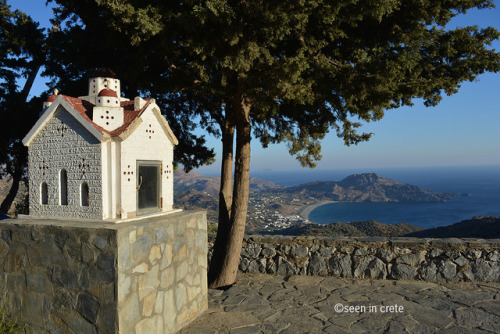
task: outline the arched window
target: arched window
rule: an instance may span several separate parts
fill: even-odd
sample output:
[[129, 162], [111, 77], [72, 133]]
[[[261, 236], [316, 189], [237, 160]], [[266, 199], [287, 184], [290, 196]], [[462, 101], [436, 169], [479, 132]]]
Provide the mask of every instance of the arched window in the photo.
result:
[[60, 189], [60, 194], [59, 192], [60, 198], [60, 205], [66, 205], [68, 204], [68, 200], [67, 181], [67, 173], [65, 169], [62, 169], [60, 172], [60, 185], [59, 183]]
[[48, 203], [48, 187], [46, 183], [44, 181], [41, 185], [40, 189], [41, 193], [40, 202], [42, 205], [47, 205]]
[[84, 181], [81, 185], [81, 190], [80, 188], [81, 196], [81, 206], [89, 206], [89, 187], [87, 183], [85, 182]]

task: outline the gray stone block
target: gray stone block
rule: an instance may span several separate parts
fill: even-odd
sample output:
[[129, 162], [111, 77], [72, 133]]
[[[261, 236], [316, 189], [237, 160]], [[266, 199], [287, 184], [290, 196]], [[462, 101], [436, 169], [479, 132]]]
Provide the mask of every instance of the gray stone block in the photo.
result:
[[278, 257], [277, 268], [276, 272], [280, 275], [291, 275], [296, 274], [298, 273], [298, 269], [291, 263], [287, 260], [281, 257]]
[[469, 250], [465, 252], [465, 256], [470, 259], [476, 259], [481, 258], [482, 252], [481, 250]]
[[483, 259], [479, 259], [470, 263], [470, 268], [475, 280], [475, 281], [494, 282], [500, 282], [500, 268], [498, 264], [494, 265]]
[[91, 323], [95, 324], [100, 310], [100, 304], [96, 298], [88, 294], [79, 294], [78, 296], [76, 309], [78, 313]]
[[373, 256], [368, 256], [355, 264], [353, 273], [353, 277], [357, 278], [361, 278], [370, 277], [368, 272], [367, 270], [370, 263], [374, 258]]
[[150, 236], [146, 234], [141, 234], [143, 235], [138, 236], [136, 240], [137, 241], [132, 244], [132, 252], [131, 250], [132, 257], [132, 261], [134, 262], [138, 262], [146, 258], [149, 254], [152, 244], [152, 240]]
[[277, 272], [277, 263], [273, 261], [268, 261], [266, 265], [266, 273], [271, 274], [276, 274]]
[[260, 253], [262, 248], [261, 247], [259, 244], [248, 244], [244, 245], [241, 251], [241, 256], [251, 259], [257, 259]]
[[422, 280], [426, 281], [430, 281], [434, 282], [437, 281], [437, 266], [434, 260], [433, 262], [428, 263], [421, 267], [419, 273]]
[[498, 251], [494, 250], [496, 251], [493, 251], [489, 252], [486, 258], [489, 261], [498, 262], [500, 260], [500, 256]]
[[26, 317], [30, 319], [32, 324], [42, 327], [44, 322], [44, 318], [43, 313], [44, 315], [43, 303], [44, 299], [42, 294], [27, 291], [23, 291], [22, 296], [21, 313]]
[[8, 252], [9, 250], [9, 244], [4, 240], [0, 238], [0, 264]]
[[430, 256], [431, 258], [435, 258], [445, 253], [445, 251], [441, 249], [432, 249], [430, 252]]
[[319, 249], [319, 252], [321, 256], [329, 258], [331, 256], [335, 253], [336, 249], [335, 247], [324, 247]]
[[333, 276], [351, 278], [349, 277], [353, 277], [352, 264], [352, 260], [349, 254], [343, 256], [339, 254], [333, 257], [329, 260], [329, 264], [331, 272], [332, 272]]
[[87, 263], [94, 260], [94, 252], [92, 248], [86, 243], [85, 243], [81, 245], [81, 260], [86, 263]]
[[456, 272], [457, 274], [457, 268], [456, 264], [455, 264], [450, 261], [441, 261], [440, 266], [438, 266], [438, 273], [440, 273], [443, 278], [447, 281], [457, 281]]
[[313, 253], [309, 261], [308, 269], [308, 273], [311, 275], [321, 275], [319, 276], [325, 275], [328, 273], [328, 269], [326, 260], [317, 252], [316, 252], [314, 253]]
[[12, 240], [12, 230], [8, 228], [3, 228], [1, 232], [1, 236], [4, 241], [9, 245], [11, 244]]
[[62, 287], [66, 289], [77, 289], [79, 284], [78, 279], [79, 273], [75, 271], [66, 269], [59, 266], [55, 266], [53, 270], [52, 277], [52, 281], [58, 286]]
[[468, 264], [470, 262], [463, 256], [461, 256], [457, 258], [453, 261], [459, 266], [462, 267]]
[[395, 255], [394, 253], [386, 249], [379, 249], [376, 254], [378, 258], [379, 258], [385, 262], [388, 263], [392, 261], [394, 259]]
[[240, 261], [239, 266], [239, 270], [243, 272], [248, 272], [248, 270], [250, 262], [247, 258], [241, 258]]
[[96, 327], [83, 318], [74, 311], [67, 311], [59, 310], [58, 315], [63, 322], [67, 325], [68, 329], [75, 333], [85, 333], [92, 334], [97, 333]]
[[406, 254], [396, 258], [396, 263], [402, 263], [407, 264], [413, 266], [417, 266], [417, 265], [425, 260], [425, 256], [426, 252], [424, 251], [417, 251], [416, 253]]
[[444, 238], [442, 239], [432, 239], [429, 243], [430, 245], [434, 247], [445, 248], [455, 248], [466, 245], [466, 243], [464, 240], [456, 238]]
[[369, 254], [368, 250], [366, 249], [368, 248], [359, 248], [355, 250], [353, 255], [356, 256], [365, 256]]
[[27, 286], [29, 291], [34, 292], [52, 294], [53, 288], [52, 283], [48, 276], [45, 272], [27, 272]]
[[391, 276], [393, 279], [400, 280], [413, 280], [417, 274], [417, 270], [413, 267], [407, 264], [399, 263], [397, 263], [391, 267]]
[[291, 250], [291, 255], [299, 257], [307, 257], [309, 253], [309, 251], [308, 247], [304, 246], [293, 246]]
[[99, 236], [98, 236], [93, 240], [92, 244], [99, 249], [103, 249], [108, 245], [108, 241], [105, 239]]
[[107, 305], [102, 305], [102, 306], [98, 315], [97, 325], [101, 332], [106, 333], [113, 333], [117, 327], [117, 311], [112, 303]]
[[270, 248], [264, 247], [261, 252], [262, 255], [267, 258], [271, 258], [275, 256], [276, 254], [276, 250], [272, 248]]
[[387, 276], [387, 269], [386, 265], [383, 261], [378, 258], [374, 258], [370, 263], [367, 268], [367, 276], [374, 279], [385, 279]]
[[262, 260], [254, 260], [249, 263], [247, 271], [249, 273], [265, 273], [266, 269], [266, 264], [265, 259], [260, 259]]

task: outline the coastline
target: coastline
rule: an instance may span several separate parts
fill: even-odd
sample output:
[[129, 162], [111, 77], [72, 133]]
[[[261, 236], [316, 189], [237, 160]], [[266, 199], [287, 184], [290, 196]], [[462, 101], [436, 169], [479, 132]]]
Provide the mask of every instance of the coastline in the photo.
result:
[[338, 203], [335, 201], [331, 201], [325, 200], [327, 201], [321, 201], [315, 204], [310, 205], [306, 206], [299, 211], [299, 216], [308, 221], [309, 221], [309, 215], [312, 211], [321, 206], [327, 204], [334, 203]]

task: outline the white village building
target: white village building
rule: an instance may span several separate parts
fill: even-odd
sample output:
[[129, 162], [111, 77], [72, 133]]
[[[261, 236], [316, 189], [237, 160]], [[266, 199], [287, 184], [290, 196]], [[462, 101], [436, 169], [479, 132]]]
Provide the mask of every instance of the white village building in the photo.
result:
[[36, 217], [75, 218], [107, 220], [116, 221], [153, 213], [173, 211], [173, 147], [179, 143], [154, 100], [137, 97], [133, 100], [120, 97], [120, 82], [110, 70], [99, 70], [89, 81], [88, 95], [76, 98], [55, 93], [44, 102], [44, 113], [23, 140], [29, 151], [29, 180], [30, 216]]

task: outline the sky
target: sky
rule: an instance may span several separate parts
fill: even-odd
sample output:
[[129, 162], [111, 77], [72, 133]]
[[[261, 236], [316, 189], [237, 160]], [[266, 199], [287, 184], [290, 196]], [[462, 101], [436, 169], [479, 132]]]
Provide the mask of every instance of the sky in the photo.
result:
[[[423, 105], [422, 101], [416, 100], [414, 106], [396, 109], [387, 111], [382, 120], [364, 125], [360, 131], [375, 133], [370, 141], [348, 147], [333, 133], [327, 135], [322, 143], [322, 159], [315, 167], [320, 170], [401, 167], [495, 165], [500, 165], [500, 73], [486, 73], [479, 76], [475, 83], [464, 82], [458, 93], [451, 96], [445, 96], [438, 106], [428, 108]], [[252, 144], [251, 170], [298, 170], [302, 169], [298, 161], [289, 155], [285, 144], [271, 145], [264, 150], [258, 141], [254, 140]], [[476, 25], [480, 27], [492, 26], [500, 31], [500, 8], [485, 10], [474, 10], [451, 21], [453, 26]], [[45, 0], [7, 0], [11, 6], [25, 12], [44, 27], [50, 27], [51, 10], [45, 6]], [[217, 155], [217, 161], [210, 166], [199, 168], [198, 172], [206, 174], [217, 174], [220, 169], [221, 143], [219, 139], [206, 135], [208, 145], [214, 148]], [[33, 90], [40, 92], [46, 90], [44, 78], [37, 78]], [[492, 47], [500, 51], [500, 42], [496, 41]], [[496, 7], [500, 7], [500, 0], [495, 0]]]

